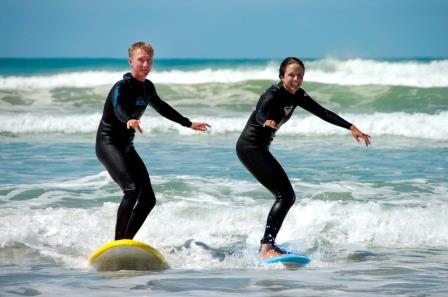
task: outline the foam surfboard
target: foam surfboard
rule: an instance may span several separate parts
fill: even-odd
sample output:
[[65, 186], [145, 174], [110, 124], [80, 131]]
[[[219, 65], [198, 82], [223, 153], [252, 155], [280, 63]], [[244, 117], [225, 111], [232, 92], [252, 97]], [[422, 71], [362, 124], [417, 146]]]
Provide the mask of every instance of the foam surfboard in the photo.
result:
[[149, 270], [160, 270], [168, 268], [168, 264], [164, 258], [156, 249], [145, 243], [138, 241], [126, 239], [108, 242], [91, 253], [88, 259], [88, 262], [91, 267], [98, 271], [136, 270], [140, 271]]
[[303, 265], [308, 264], [311, 260], [305, 256], [300, 254], [284, 254], [284, 255], [277, 257], [268, 258], [261, 261], [262, 264], [266, 265], [270, 264], [281, 263], [287, 265]]

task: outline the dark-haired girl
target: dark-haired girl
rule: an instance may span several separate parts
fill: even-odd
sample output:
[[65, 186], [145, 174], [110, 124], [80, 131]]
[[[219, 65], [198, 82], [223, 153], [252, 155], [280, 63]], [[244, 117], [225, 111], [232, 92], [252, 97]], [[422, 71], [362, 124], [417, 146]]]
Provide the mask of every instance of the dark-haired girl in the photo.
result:
[[305, 67], [302, 61], [294, 57], [288, 57], [281, 63], [279, 71], [280, 82], [268, 88], [260, 98], [237, 142], [236, 151], [239, 159], [254, 177], [275, 196], [275, 201], [268, 215], [264, 236], [261, 240], [260, 255], [262, 259], [279, 256], [286, 252], [276, 246], [275, 241], [277, 235], [288, 211], [295, 201], [295, 194], [288, 177], [282, 167], [269, 151], [269, 147], [277, 131], [285, 122], [289, 120], [295, 108], [299, 106], [328, 122], [351, 131], [352, 135], [359, 143], [361, 138], [367, 147], [370, 143], [370, 136], [362, 132], [354, 125], [348, 122], [336, 114], [324, 108], [311, 98], [301, 87], [305, 71]]

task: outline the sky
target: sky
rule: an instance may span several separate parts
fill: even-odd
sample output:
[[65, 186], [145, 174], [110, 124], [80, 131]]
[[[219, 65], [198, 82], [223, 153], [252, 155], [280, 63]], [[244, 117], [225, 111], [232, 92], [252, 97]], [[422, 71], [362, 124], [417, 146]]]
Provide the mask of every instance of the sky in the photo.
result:
[[306, 58], [334, 57], [339, 58], [385, 58], [448, 57], [448, 1], [442, 0], [142, 0], [0, 0], [0, 57], [55, 57], [126, 58], [128, 45], [136, 41], [148, 41], [153, 45], [157, 58], [277, 58], [291, 55]]

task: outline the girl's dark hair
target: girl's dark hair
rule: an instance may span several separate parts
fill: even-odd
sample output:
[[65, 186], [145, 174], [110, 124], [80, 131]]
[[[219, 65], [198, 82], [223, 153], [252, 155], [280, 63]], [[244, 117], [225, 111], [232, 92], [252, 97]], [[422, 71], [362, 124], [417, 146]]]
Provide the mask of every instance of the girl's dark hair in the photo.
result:
[[303, 62], [299, 59], [295, 57], [288, 57], [284, 59], [280, 65], [279, 72], [279, 76], [280, 80], [284, 75], [286, 70], [286, 67], [290, 64], [299, 64], [302, 68], [305, 73], [305, 67]]

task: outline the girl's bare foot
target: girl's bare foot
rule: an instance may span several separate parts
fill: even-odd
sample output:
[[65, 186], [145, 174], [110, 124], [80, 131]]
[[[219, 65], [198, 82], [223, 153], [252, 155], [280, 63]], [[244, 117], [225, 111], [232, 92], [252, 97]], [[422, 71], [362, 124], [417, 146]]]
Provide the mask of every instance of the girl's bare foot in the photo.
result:
[[274, 257], [278, 257], [282, 255], [287, 253], [287, 252], [282, 250], [276, 246], [271, 244], [261, 244], [261, 246], [259, 252], [260, 258], [264, 260], [265, 259]]

